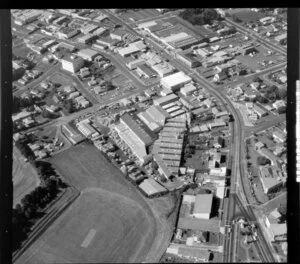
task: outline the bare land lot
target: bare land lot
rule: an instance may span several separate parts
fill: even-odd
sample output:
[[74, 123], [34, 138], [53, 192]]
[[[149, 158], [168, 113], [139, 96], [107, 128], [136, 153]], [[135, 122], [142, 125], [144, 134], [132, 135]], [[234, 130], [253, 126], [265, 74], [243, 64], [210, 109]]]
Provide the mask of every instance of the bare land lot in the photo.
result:
[[24, 162], [24, 158], [19, 152], [19, 150], [14, 147], [13, 152], [13, 170], [12, 174], [13, 178], [13, 206], [14, 208], [16, 204], [20, 203], [20, 201], [25, 195], [29, 193], [38, 186], [39, 186], [40, 182], [39, 176], [37, 174], [35, 170], [30, 163], [26, 163]]
[[126, 180], [121, 172], [110, 163], [106, 159], [95, 147], [87, 144], [82, 144], [61, 153], [50, 159], [59, 172], [67, 181], [75, 186], [82, 192], [80, 197], [71, 206], [19, 259], [19, 263], [60, 263], [65, 262], [88, 263], [111, 262], [140, 262], [150, 257], [157, 262], [162, 254], [156, 246], [160, 244], [167, 248], [169, 241], [169, 231], [165, 223], [161, 224], [156, 211], [155, 216], [148, 204], [139, 192]]

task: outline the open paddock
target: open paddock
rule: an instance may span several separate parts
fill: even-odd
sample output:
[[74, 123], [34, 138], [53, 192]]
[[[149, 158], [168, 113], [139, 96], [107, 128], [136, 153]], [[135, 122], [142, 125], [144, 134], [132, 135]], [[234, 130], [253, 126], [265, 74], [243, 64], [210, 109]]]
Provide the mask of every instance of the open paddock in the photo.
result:
[[[133, 185], [127, 181], [121, 171], [108, 161], [94, 146], [84, 143], [71, 148], [54, 156], [49, 160], [65, 180], [81, 191], [81, 195], [52, 225], [18, 260], [15, 264], [54, 263], [74, 263], [127, 262], [141, 262], [147, 258], [158, 262], [159, 258], [168, 245], [172, 229], [168, 227], [166, 223], [161, 224], [162, 218], [157, 217], [157, 210], [151, 206]], [[161, 245], [158, 249], [156, 245]]]
[[81, 195], [69, 209], [41, 236], [39, 240], [34, 243], [16, 263], [30, 264], [41, 263], [80, 263], [137, 262], [141, 261], [151, 245], [154, 234], [151, 229], [153, 224], [141, 205], [127, 198], [104, 190], [99, 188], [92, 188], [83, 190]]

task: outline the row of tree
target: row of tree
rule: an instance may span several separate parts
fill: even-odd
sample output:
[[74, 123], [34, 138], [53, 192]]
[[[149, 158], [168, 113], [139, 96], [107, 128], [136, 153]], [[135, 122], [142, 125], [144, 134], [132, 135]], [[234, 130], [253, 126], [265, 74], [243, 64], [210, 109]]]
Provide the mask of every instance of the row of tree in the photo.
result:
[[13, 249], [14, 251], [19, 248], [21, 244], [27, 237], [35, 220], [39, 218], [44, 215], [43, 210], [57, 195], [60, 192], [61, 188], [65, 188], [67, 186], [58, 176], [50, 163], [42, 161], [36, 161], [34, 164], [36, 167], [42, 183], [31, 192], [23, 197], [20, 204], [17, 204], [13, 211], [12, 225], [13, 231]]
[[220, 19], [220, 17], [218, 13], [213, 9], [211, 8], [190, 8], [186, 9], [179, 14], [179, 16], [185, 20], [189, 21], [191, 24], [195, 25], [199, 25], [210, 24], [215, 20]]

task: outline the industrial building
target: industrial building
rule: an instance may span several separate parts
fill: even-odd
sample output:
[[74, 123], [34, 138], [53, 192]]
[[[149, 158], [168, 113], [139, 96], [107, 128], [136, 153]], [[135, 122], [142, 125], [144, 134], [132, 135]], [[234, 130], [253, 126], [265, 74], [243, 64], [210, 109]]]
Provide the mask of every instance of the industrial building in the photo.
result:
[[166, 62], [161, 63], [157, 64], [156, 64], [152, 66], [152, 69], [156, 71], [160, 77], [165, 77], [169, 75], [175, 71], [175, 68], [170, 64]]
[[60, 29], [57, 33], [57, 35], [59, 39], [68, 39], [73, 37], [77, 35], [78, 33], [79, 35], [79, 30], [70, 28], [68, 27], [64, 27], [66, 28]]
[[178, 101], [179, 98], [178, 97], [176, 94], [172, 93], [172, 94], [165, 96], [159, 98], [154, 100], [154, 105], [156, 105], [163, 106], [173, 102]]
[[145, 51], [147, 47], [143, 42], [144, 41], [139, 41], [128, 44], [128, 47], [126, 47], [118, 49], [118, 53], [123, 57], [126, 57], [141, 51]]
[[65, 124], [63, 125], [62, 126], [62, 131], [64, 134], [69, 140], [73, 145], [77, 144], [84, 140], [85, 138], [79, 133], [69, 124]]
[[96, 40], [97, 43], [101, 45], [107, 46], [110, 50], [111, 49], [117, 45], [120, 41], [115, 39], [112, 39], [108, 37], [103, 37], [101, 38]]
[[84, 66], [84, 60], [82, 58], [78, 57], [77, 57], [73, 59], [69, 58], [68, 60], [67, 58], [61, 59], [62, 67], [65, 70], [70, 71], [68, 72], [74, 73], [76, 72]]
[[99, 55], [99, 52], [96, 51], [91, 49], [83, 49], [79, 51], [78, 51], [77, 55], [85, 60], [89, 61], [93, 61], [93, 59]]
[[185, 96], [191, 95], [193, 92], [197, 91], [197, 88], [192, 84], [190, 83], [186, 85], [180, 89], [180, 93], [184, 95]]
[[166, 192], [167, 190], [161, 185], [153, 179], [149, 178], [150, 179], [145, 179], [139, 186], [139, 187], [147, 196], [151, 196], [156, 194], [160, 194]]
[[195, 203], [193, 212], [193, 216], [196, 218], [205, 219], [209, 219], [211, 214], [213, 199], [213, 194], [197, 194], [195, 198]]
[[145, 63], [143, 64], [137, 65], [136, 70], [137, 74], [140, 76], [144, 76], [145, 78], [149, 78], [156, 77], [157, 75], [156, 71], [155, 71], [146, 64]]
[[122, 41], [120, 40], [124, 40], [124, 39], [127, 34], [124, 30], [116, 30], [110, 33], [110, 37], [113, 39], [116, 39]]
[[156, 131], [158, 130], [165, 124], [166, 120], [169, 116], [169, 115], [164, 109], [159, 106], [155, 106], [153, 105], [144, 112], [139, 113], [138, 116], [152, 131]]
[[86, 24], [88, 25], [85, 25], [80, 29], [83, 34], [88, 34], [93, 32], [94, 31], [99, 28], [99, 26], [91, 24]]
[[99, 133], [95, 128], [90, 125], [90, 121], [88, 118], [77, 123], [76, 126], [81, 133], [86, 137], [94, 137], [99, 135]]
[[83, 43], [85, 44], [89, 43], [96, 38], [96, 36], [92, 34], [87, 34], [82, 36], [81, 36], [77, 38], [77, 40], [79, 43]]
[[20, 25], [20, 26], [25, 25], [34, 21], [41, 15], [42, 11], [40, 10], [22, 10], [22, 12], [15, 16], [15, 24]]
[[174, 91], [172, 92], [177, 91], [186, 84], [192, 81], [192, 78], [184, 73], [184, 72], [179, 71], [179, 72], [173, 74], [165, 77], [161, 79], [161, 84], [164, 88]]
[[191, 68], [193, 68], [201, 66], [200, 60], [199, 62], [192, 53], [178, 52], [177, 54], [177, 58], [181, 60], [184, 63]]
[[151, 144], [153, 140], [144, 129], [143, 129], [127, 114], [125, 114], [125, 115], [121, 117], [120, 122], [119, 124], [115, 125], [115, 129], [118, 133], [121, 139], [126, 143], [133, 153], [139, 160], [142, 164], [146, 163], [151, 157], [147, 153], [146, 147]]
[[145, 64], [145, 60], [141, 58], [134, 60], [127, 63], [126, 64], [127, 67], [131, 70], [133, 70], [137, 68], [137, 66], [144, 64]]
[[131, 130], [136, 137], [145, 147], [150, 145], [153, 141], [152, 137], [142, 128], [139, 126], [137, 122], [130, 117], [130, 115], [126, 114], [120, 118], [120, 122]]

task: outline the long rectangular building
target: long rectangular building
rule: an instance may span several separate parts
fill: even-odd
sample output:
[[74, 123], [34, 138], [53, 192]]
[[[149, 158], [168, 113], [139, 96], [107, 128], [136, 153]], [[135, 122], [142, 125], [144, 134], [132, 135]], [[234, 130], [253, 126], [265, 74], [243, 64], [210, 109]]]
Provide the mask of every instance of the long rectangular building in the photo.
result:
[[179, 99], [177, 95], [173, 93], [172, 94], [158, 98], [154, 100], [154, 105], [164, 106], [165, 105], [169, 104], [178, 100]]
[[129, 114], [124, 114], [120, 119], [121, 123], [128, 127], [136, 136], [142, 143], [146, 146], [150, 145], [153, 141], [152, 137], [142, 128], [139, 125], [136, 121], [131, 118]]

